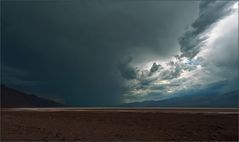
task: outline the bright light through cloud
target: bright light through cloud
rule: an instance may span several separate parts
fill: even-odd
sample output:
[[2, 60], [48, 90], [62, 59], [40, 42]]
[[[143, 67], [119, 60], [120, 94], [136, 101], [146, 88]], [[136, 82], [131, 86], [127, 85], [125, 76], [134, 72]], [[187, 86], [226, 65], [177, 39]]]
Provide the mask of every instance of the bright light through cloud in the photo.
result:
[[232, 9], [238, 9], [238, 6], [239, 2], [236, 2], [232, 7]]
[[[202, 84], [206, 85], [209, 84], [225, 80], [225, 77], [220, 75], [220, 69], [216, 65], [220, 63], [214, 63], [211, 59], [215, 58], [221, 54], [226, 54], [225, 51], [230, 47], [226, 46], [222, 46], [218, 44], [218, 40], [223, 40], [229, 35], [234, 34], [235, 30], [238, 30], [238, 1], [229, 8], [234, 11], [231, 14], [223, 17], [217, 20], [217, 22], [213, 23], [204, 31], [199, 35], [200, 39], [206, 39], [203, 43], [199, 53], [191, 59], [182, 55], [178, 55], [169, 59], [166, 61], [162, 61], [156, 60], [145, 63], [138, 66], [139, 71], [138, 82], [135, 86], [134, 91], [130, 92], [138, 95], [142, 93], [141, 101], [149, 99], [151, 93], [158, 93], [162, 97], [168, 97], [176, 92], [179, 92], [183, 90], [189, 90], [196, 86], [200, 86]], [[229, 48], [234, 48], [233, 46]], [[136, 89], [139, 87], [141, 89]], [[222, 44], [228, 44], [224, 43]], [[217, 55], [214, 54], [217, 53]], [[129, 99], [126, 100], [129, 101]]]
[[[207, 42], [206, 46], [204, 46], [202, 51], [197, 55], [200, 56], [210, 59], [210, 56], [214, 56], [212, 54], [216, 52], [212, 52], [218, 48], [218, 46], [216, 43], [219, 41], [217, 40], [226, 36], [224, 35], [231, 34], [228, 32], [239, 32], [237, 31], [238, 23], [238, 2], [234, 4], [231, 9], [234, 9], [233, 13], [230, 15], [221, 20], [217, 23], [216, 23], [214, 27], [209, 30], [208, 30], [206, 34], [209, 38], [207, 41]], [[237, 35], [239, 34], [234, 34]]]

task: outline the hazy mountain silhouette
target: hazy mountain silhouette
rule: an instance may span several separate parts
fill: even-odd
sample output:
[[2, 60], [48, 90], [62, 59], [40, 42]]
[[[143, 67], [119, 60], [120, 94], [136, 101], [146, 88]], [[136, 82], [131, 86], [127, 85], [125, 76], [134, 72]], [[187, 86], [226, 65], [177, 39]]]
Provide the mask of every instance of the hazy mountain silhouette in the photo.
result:
[[234, 107], [238, 108], [239, 107], [238, 98], [239, 94], [238, 91], [232, 91], [227, 93], [221, 94], [217, 94], [219, 93], [212, 94], [188, 95], [176, 97], [164, 100], [156, 101], [149, 101], [130, 103], [124, 104], [121, 106], [130, 107], [227, 107], [227, 108], [231, 107], [235, 108]]
[[1, 85], [1, 107], [5, 108], [14, 107], [58, 107], [63, 106], [63, 105], [54, 101], [47, 99], [39, 97], [35, 95], [29, 94], [24, 93], [11, 88], [7, 87], [3, 85]]

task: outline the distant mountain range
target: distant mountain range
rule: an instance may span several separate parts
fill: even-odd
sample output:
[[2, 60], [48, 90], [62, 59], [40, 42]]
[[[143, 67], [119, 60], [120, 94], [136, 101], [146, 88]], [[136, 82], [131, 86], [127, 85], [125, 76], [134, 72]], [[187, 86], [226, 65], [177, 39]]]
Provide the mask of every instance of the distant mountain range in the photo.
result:
[[35, 95], [29, 94], [24, 93], [11, 88], [7, 87], [3, 85], [1, 85], [1, 107], [4, 108], [11, 108], [28, 107], [61, 107], [64, 105], [62, 104], [61, 104], [51, 100], [39, 97]]
[[[140, 102], [128, 103], [120, 105], [120, 107], [212, 107], [233, 108], [238, 108], [239, 106], [239, 93], [237, 89], [236, 91], [232, 91], [227, 93], [219, 94], [221, 93], [214, 93], [206, 94], [208, 93], [196, 94], [190, 94], [176, 97], [164, 100], [156, 101], [148, 101]], [[59, 103], [52, 100], [36, 96], [38, 95], [27, 94], [17, 90], [1, 85], [1, 107], [4, 108], [10, 108], [31, 107], [67, 107], [63, 104]]]
[[121, 105], [124, 107], [213, 107], [231, 108], [238, 108], [239, 106], [239, 92], [237, 91], [232, 91], [227, 93], [221, 94], [216, 93], [214, 94], [202, 94], [192, 95], [194, 94], [189, 95], [181, 96], [168, 99], [164, 100], [156, 101], [148, 101], [140, 102], [128, 103]]

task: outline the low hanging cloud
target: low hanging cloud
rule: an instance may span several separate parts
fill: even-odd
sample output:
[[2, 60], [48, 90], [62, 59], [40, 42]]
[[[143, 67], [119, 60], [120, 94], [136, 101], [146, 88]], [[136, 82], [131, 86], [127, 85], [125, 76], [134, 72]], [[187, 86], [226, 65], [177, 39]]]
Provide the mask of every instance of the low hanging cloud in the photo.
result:
[[128, 91], [128, 93], [134, 95], [135, 93], [138, 94], [149, 94], [153, 92], [156, 93], [163, 94], [167, 94], [168, 90], [177, 88], [180, 85], [181, 81], [185, 81], [182, 77], [181, 79], [181, 74], [186, 71], [190, 72], [191, 71], [196, 70], [198, 65], [200, 65], [200, 66], [204, 64], [203, 62], [204, 62], [203, 58], [200, 58], [189, 60], [185, 57], [180, 59], [175, 57], [173, 61], [168, 62], [165, 66], [161, 65], [154, 62], [150, 68], [141, 70], [137, 70], [131, 65], [130, 67], [128, 64], [124, 67], [128, 69], [125, 69], [122, 73], [123, 76], [126, 71], [132, 72], [134, 73], [134, 77], [125, 76], [126, 82], [126, 88]]

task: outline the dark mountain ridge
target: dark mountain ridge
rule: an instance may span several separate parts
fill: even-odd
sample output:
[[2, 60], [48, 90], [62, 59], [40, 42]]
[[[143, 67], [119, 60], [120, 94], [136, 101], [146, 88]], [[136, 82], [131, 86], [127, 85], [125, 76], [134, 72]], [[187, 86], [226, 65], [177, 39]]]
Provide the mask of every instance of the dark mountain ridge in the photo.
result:
[[8, 87], [4, 85], [1, 85], [1, 107], [4, 108], [11, 108], [28, 107], [60, 107], [64, 106], [64, 105], [54, 101], [40, 97], [36, 96], [37, 95], [27, 94], [22, 92]]
[[165, 100], [155, 101], [148, 101], [140, 102], [128, 103], [121, 105], [124, 107], [210, 107], [221, 108], [219, 107], [226, 108], [238, 108], [239, 106], [239, 94], [238, 90], [237, 90], [222, 94], [218, 93], [210, 94], [203, 94], [178, 96], [179, 97], [170, 98]]

